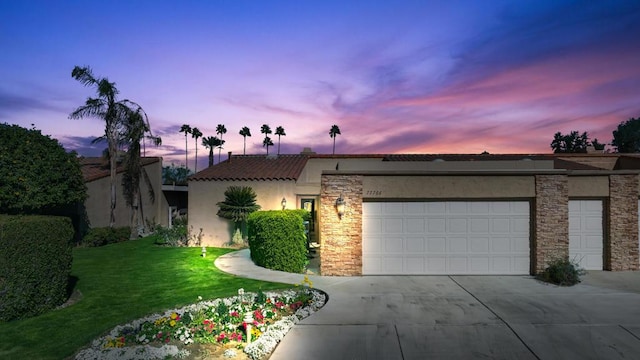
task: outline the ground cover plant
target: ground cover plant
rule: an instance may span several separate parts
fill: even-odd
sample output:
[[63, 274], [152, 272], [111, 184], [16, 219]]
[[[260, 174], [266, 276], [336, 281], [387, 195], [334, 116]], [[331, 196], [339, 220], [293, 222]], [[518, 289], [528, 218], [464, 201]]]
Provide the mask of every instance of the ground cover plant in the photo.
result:
[[28, 319], [0, 323], [0, 358], [13, 359], [62, 359], [70, 356], [119, 324], [125, 324], [136, 319], [195, 303], [200, 295], [206, 301], [236, 295], [239, 288], [243, 288], [248, 292], [264, 291], [290, 288], [290, 285], [264, 282], [228, 275], [218, 270], [213, 264], [215, 258], [233, 249], [207, 248], [207, 257], [201, 257], [201, 248], [155, 246], [153, 237], [149, 237], [95, 248], [77, 248], [73, 250], [72, 274], [75, 284], [77, 303]]

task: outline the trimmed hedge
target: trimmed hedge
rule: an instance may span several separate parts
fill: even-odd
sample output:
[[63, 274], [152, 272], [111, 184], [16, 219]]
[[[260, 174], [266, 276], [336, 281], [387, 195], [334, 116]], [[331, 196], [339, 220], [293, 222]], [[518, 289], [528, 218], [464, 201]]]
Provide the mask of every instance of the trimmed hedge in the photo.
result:
[[106, 245], [114, 243], [123, 242], [129, 240], [131, 236], [131, 232], [130, 227], [116, 227], [112, 228], [106, 227], [100, 227], [96, 228], [91, 228], [88, 232], [84, 237], [81, 243], [82, 246], [93, 247], [97, 247]]
[[296, 273], [302, 273], [307, 262], [307, 253], [305, 233], [302, 217], [294, 210], [277, 211], [258, 211], [249, 215], [248, 222], [249, 245], [252, 259], [257, 265], [270, 269]]
[[6, 216], [0, 216], [0, 321], [6, 321], [34, 316], [43, 313], [60, 305], [66, 301], [68, 293], [68, 286], [72, 260], [72, 242], [74, 231], [70, 218], [51, 216]]

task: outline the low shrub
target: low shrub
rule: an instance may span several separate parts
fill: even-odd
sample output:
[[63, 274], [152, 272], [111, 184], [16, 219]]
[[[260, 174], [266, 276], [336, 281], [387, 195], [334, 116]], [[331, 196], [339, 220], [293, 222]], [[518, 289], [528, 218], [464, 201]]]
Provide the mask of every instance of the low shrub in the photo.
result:
[[576, 262], [568, 259], [569, 258], [559, 258], [549, 263], [549, 264], [544, 271], [540, 273], [537, 277], [539, 280], [563, 286], [572, 286], [580, 282], [580, 277], [586, 273], [584, 269], [580, 268]]
[[97, 247], [106, 245], [114, 243], [122, 242], [126, 241], [130, 239], [131, 233], [130, 227], [116, 227], [112, 228], [108, 227], [100, 227], [96, 228], [91, 228], [86, 235], [85, 235], [81, 244], [82, 246], [93, 247]]
[[70, 219], [65, 217], [49, 216], [1, 216], [0, 221], [0, 321], [7, 321], [29, 317], [41, 314], [62, 304], [67, 299], [69, 279], [72, 261], [72, 243], [74, 230]]
[[202, 235], [202, 228], [198, 234], [194, 234], [193, 229], [188, 227], [185, 223], [179, 225], [175, 225], [171, 228], [159, 226], [155, 228], [153, 235], [155, 238], [155, 245], [161, 245], [178, 247], [183, 246], [200, 246]]
[[302, 272], [307, 262], [307, 251], [305, 234], [302, 217], [293, 211], [259, 211], [251, 214], [248, 219], [249, 244], [252, 260], [258, 265], [270, 269], [298, 273]]

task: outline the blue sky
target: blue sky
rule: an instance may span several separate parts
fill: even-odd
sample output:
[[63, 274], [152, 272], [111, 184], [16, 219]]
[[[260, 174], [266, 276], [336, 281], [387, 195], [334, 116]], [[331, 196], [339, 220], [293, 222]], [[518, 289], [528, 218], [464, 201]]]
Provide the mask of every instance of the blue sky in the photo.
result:
[[[207, 136], [214, 136], [217, 123], [226, 125], [224, 152], [242, 153], [243, 139], [237, 132], [247, 125], [253, 136], [247, 139], [247, 153], [264, 153], [260, 125], [283, 126], [288, 134], [281, 139], [281, 153], [297, 153], [307, 146], [319, 153], [331, 153], [332, 141], [327, 132], [336, 123], [342, 131], [336, 142], [336, 153], [546, 153], [555, 132], [586, 131], [601, 142], [610, 142], [617, 124], [640, 114], [640, 1], [241, 1], [0, 1], [0, 121], [35, 128], [60, 140], [66, 148], [87, 156], [99, 154], [106, 144], [90, 145], [105, 129], [98, 119], [70, 120], [67, 115], [94, 93], [70, 77], [74, 65], [91, 66], [95, 74], [116, 83], [122, 97], [138, 102], [147, 111], [153, 131], [162, 137], [164, 145], [147, 151], [177, 165], [184, 164], [184, 135], [178, 132], [183, 123], [197, 127]], [[207, 150], [199, 145], [199, 169], [207, 164]], [[194, 140], [189, 138], [189, 156], [192, 169]]]

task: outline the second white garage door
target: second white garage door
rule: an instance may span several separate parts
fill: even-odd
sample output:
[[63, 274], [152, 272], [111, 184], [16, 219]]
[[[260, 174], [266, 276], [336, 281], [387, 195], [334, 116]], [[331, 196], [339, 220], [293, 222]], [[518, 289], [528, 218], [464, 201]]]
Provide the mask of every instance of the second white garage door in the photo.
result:
[[530, 216], [529, 201], [462, 201], [459, 202], [363, 202], [363, 275], [381, 274], [528, 274], [530, 261]]
[[603, 270], [603, 231], [602, 200], [571, 200], [569, 203], [569, 255], [570, 259], [578, 263], [583, 268], [587, 270]]

